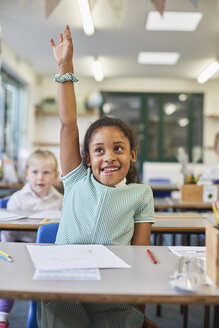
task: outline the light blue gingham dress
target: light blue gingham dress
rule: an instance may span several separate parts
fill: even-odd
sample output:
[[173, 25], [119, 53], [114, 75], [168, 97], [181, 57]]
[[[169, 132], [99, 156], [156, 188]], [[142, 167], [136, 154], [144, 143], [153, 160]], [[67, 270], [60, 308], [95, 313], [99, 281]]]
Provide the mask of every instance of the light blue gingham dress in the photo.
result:
[[[138, 184], [131, 184], [116, 188], [103, 185], [96, 181], [92, 173], [90, 168], [86, 169], [81, 163], [76, 169], [64, 177], [62, 179], [65, 191], [62, 212], [62, 216], [56, 240], [56, 244], [93, 244], [116, 245], [130, 245], [134, 230], [134, 224], [138, 222], [154, 222], [154, 212], [153, 197], [151, 189], [148, 185]], [[68, 328], [72, 327], [79, 328], [132, 328], [142, 327], [143, 321], [143, 315], [136, 305], [122, 304], [95, 304], [63, 302], [41, 302], [38, 306], [38, 316], [39, 328]]]

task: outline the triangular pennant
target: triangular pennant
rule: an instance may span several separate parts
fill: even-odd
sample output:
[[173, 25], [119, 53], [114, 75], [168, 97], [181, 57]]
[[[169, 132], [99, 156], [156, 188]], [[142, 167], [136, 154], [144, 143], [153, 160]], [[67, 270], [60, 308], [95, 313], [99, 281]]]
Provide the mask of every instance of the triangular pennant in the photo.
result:
[[61, 0], [45, 0], [45, 12], [46, 18], [50, 15], [57, 6]]
[[193, 5], [197, 8], [198, 8], [198, 0], [190, 0]]
[[125, 12], [126, 11], [129, 0], [108, 0], [108, 2], [110, 5], [113, 11], [114, 16], [119, 26], [121, 24], [124, 16]]
[[162, 15], [163, 15], [165, 8], [165, 0], [151, 0], [151, 1], [158, 12]]
[[98, 0], [88, 0], [90, 9], [92, 11], [97, 1]]

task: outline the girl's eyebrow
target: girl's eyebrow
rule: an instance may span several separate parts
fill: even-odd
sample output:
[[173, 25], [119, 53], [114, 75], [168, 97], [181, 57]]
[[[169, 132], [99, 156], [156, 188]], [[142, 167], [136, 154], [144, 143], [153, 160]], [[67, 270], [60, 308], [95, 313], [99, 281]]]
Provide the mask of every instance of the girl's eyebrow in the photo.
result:
[[[113, 144], [125, 144], [125, 142], [121, 141], [117, 141], [113, 142]], [[100, 143], [102, 142], [93, 144], [93, 146], [104, 145], [104, 143]]]

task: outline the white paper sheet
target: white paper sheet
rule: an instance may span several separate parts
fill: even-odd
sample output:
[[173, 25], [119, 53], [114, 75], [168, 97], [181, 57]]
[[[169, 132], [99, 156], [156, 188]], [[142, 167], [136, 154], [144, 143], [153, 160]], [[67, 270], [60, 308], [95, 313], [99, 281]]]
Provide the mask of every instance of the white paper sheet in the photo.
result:
[[50, 271], [42, 270], [35, 270], [35, 272], [33, 278], [35, 280], [100, 280], [101, 278], [99, 269], [70, 269], [68, 270], [48, 270]]
[[56, 211], [52, 210], [50, 211], [43, 211], [35, 213], [30, 215], [29, 218], [34, 219], [45, 219], [43, 218], [50, 219], [60, 219], [61, 217], [61, 211]]
[[43, 270], [54, 270], [73, 269], [108, 268], [130, 268], [130, 266], [112, 252], [102, 245], [55, 245], [51, 246], [43, 245], [26, 245], [34, 265], [36, 269]]
[[170, 246], [168, 247], [171, 252], [172, 252], [176, 255], [180, 257], [182, 256], [185, 257], [193, 256], [194, 257], [201, 257], [205, 258], [206, 256], [206, 247], [204, 246]]
[[28, 217], [25, 215], [21, 215], [17, 213], [11, 212], [10, 211], [1, 209], [0, 212], [0, 221], [9, 221], [22, 219]]

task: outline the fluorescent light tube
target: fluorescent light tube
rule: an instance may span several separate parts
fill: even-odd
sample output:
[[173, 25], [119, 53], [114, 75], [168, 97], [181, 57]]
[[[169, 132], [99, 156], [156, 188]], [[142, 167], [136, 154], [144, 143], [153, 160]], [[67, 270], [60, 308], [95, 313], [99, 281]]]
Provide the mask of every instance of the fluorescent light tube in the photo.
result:
[[94, 28], [91, 13], [89, 5], [88, 0], [78, 0], [78, 3], [81, 15], [83, 27], [84, 32], [86, 35], [90, 35], [94, 34]]
[[219, 65], [218, 61], [215, 61], [213, 62], [208, 66], [207, 67], [198, 77], [197, 79], [198, 83], [202, 84], [203, 83], [204, 83], [211, 77], [219, 70]]
[[164, 12], [163, 16], [162, 16], [156, 11], [151, 11], [148, 15], [146, 22], [145, 27], [148, 30], [171, 31], [194, 31], [197, 27], [203, 15], [203, 14], [199, 12], [193, 13], [195, 12]]
[[97, 60], [94, 60], [92, 64], [94, 76], [95, 80], [98, 81], [98, 82], [103, 80], [104, 78], [103, 70], [102, 65], [100, 61], [96, 59]]
[[162, 65], [172, 65], [176, 64], [180, 56], [180, 54], [176, 52], [139, 52], [137, 60], [139, 64]]

